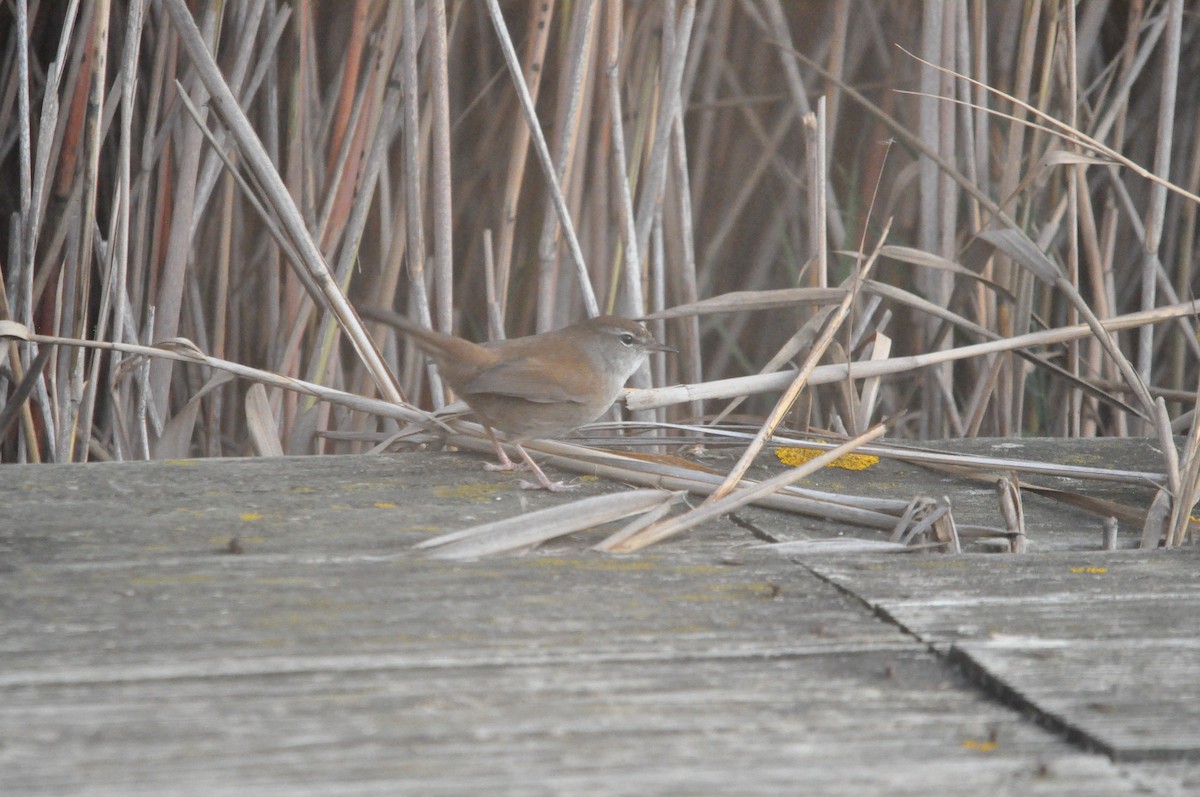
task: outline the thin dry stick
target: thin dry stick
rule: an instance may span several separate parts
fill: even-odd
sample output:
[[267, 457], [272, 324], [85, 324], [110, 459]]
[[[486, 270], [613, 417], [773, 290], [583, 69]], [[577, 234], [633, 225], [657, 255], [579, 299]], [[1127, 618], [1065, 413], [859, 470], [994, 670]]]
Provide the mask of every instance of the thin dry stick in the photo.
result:
[[[845, 236], [845, 223], [835, 195], [825, 179], [819, 184], [813, 184], [812, 191], [815, 195], [814, 207], [820, 207], [821, 218], [810, 231], [812, 238], [822, 241], [815, 246], [818, 252], [825, 248], [826, 228], [831, 228], [837, 245], [841, 247]], [[779, 54], [788, 91], [791, 100], [790, 107], [797, 120], [803, 125], [811, 115], [807, 92], [796, 61], [786, 57], [786, 50], [781, 50]], [[779, 0], [767, 0], [763, 6], [769, 21], [756, 16], [755, 21], [765, 33], [774, 37], [777, 41], [786, 42], [790, 50], [793, 41], [783, 7]], [[840, 9], [833, 9], [835, 31], [829, 57], [830, 71], [839, 75], [844, 65], [842, 55], [838, 50], [843, 46], [836, 31], [841, 28]], [[825, 121], [825, 115], [822, 111], [821, 134], [822, 139], [817, 146], [823, 152], [831, 141], [832, 130]], [[838, 81], [834, 80], [826, 93], [821, 95], [820, 104], [825, 104], [825, 96], [835, 94], [833, 113], [837, 114], [839, 99], [835, 97]], [[824, 285], [828, 283], [823, 281], [817, 284]]]
[[639, 317], [647, 311], [642, 288], [643, 273], [642, 262], [637, 244], [636, 222], [634, 216], [632, 194], [626, 154], [624, 127], [621, 110], [620, 78], [619, 71], [622, 28], [622, 3], [608, 1], [606, 25], [606, 66], [608, 109], [613, 151], [612, 166], [617, 187], [617, 199], [620, 211], [622, 252], [624, 256], [621, 272], [623, 293], [615, 290], [611, 294], [610, 311], [615, 309], [618, 296], [622, 298], [621, 310], [632, 317]]
[[[683, 125], [684, 115], [679, 114], [673, 127], [676, 191], [680, 221], [680, 234], [683, 256], [677, 270], [679, 300], [686, 302], [699, 300], [699, 293], [692, 200], [686, 144]], [[683, 324], [680, 371], [686, 376], [699, 376], [703, 371], [700, 343], [699, 319], [693, 317]], [[703, 403], [696, 403], [690, 409], [691, 415], [699, 417], [704, 414]], [[658, 360], [660, 368], [656, 375], [660, 383], [665, 381], [665, 362]], [[666, 325], [658, 324], [655, 328], [657, 333], [663, 334]], [[643, 386], [635, 382], [636, 387]]]
[[[265, 10], [265, 0], [255, 0], [255, 2], [239, 4], [244, 11], [240, 24], [235, 32], [238, 38], [230, 43], [230, 51], [238, 54], [226, 80], [235, 96], [248, 98], [253, 96], [254, 85], [244, 89], [252, 56], [258, 58], [261, 64], [274, 56], [273, 45], [277, 43], [277, 38], [269, 40], [267, 48], [262, 46], [255, 39], [261, 17]], [[217, 156], [227, 145], [224, 134], [219, 132], [213, 151], [202, 153], [202, 164], [198, 176], [191, 225], [194, 234], [199, 229], [221, 170], [221, 163]], [[221, 29], [222, 34], [227, 35], [228, 25]]]
[[[153, 337], [159, 340], [175, 337], [179, 331], [186, 274], [192, 240], [192, 220], [197, 194], [197, 182], [202, 150], [203, 133], [198, 125], [185, 126], [178, 150], [179, 165], [174, 177], [175, 196], [170, 204], [172, 212], [158, 294], [151, 299], [156, 307]], [[180, 31], [180, 40], [186, 44], [190, 38], [196, 50], [205, 54], [222, 86], [226, 85], [209, 53], [210, 43], [215, 36], [216, 15], [211, 7], [204, 20], [205, 31], [203, 35], [181, 0], [167, 0], [166, 8], [170, 13], [173, 2], [181, 5], [180, 12], [186, 19], [191, 38]], [[171, 371], [169, 364], [158, 359], [150, 363], [152, 402], [159, 415], [166, 415]], [[201, 108], [201, 119], [207, 115], [206, 100], [212, 92], [202, 79], [192, 79], [195, 105]], [[230, 92], [229, 104], [238, 107]], [[176, 90], [183, 94], [186, 90], [177, 83]], [[197, 56], [193, 54], [193, 62], [198, 63]], [[197, 65], [198, 75], [204, 71]], [[181, 28], [180, 22], [176, 19], [176, 27]], [[253, 135], [248, 122], [247, 130]]]
[[403, 399], [394, 379], [371, 338], [367, 335], [350, 304], [330, 273], [319, 250], [306, 228], [294, 201], [264, 149], [261, 142], [224, 81], [183, 0], [162, 0], [164, 5], [201, 79], [212, 96], [214, 104], [242, 151], [247, 164], [256, 177], [301, 257], [301, 264], [313, 279], [347, 331], [348, 336], [382, 394], [390, 400], [400, 403]]
[[[1079, 164], [1069, 168], [1066, 174], [1067, 192], [1067, 278], [1074, 285], [1081, 286], [1079, 265], [1080, 247], [1079, 176], [1086, 174], [1086, 165]], [[1067, 81], [1067, 95], [1073, 98], [1079, 96], [1077, 35], [1075, 13], [1065, 13], [1065, 34], [1067, 55], [1065, 66]], [[1082, 414], [1084, 393], [1073, 386], [1068, 393], [1068, 408], [1065, 432], [1070, 437], [1080, 437], [1083, 425]], [[1080, 347], [1072, 344], [1067, 353], [1067, 368], [1075, 378], [1082, 377]], [[1072, 127], [1078, 127], [1078, 102], [1070, 102], [1068, 106], [1068, 124]], [[1078, 322], [1078, 313], [1073, 307], [1068, 307], [1066, 321], [1068, 325]], [[1072, 150], [1079, 155], [1078, 146]], [[1099, 316], [1103, 317], [1109, 313], [1102, 312]]]
[[[674, 51], [663, 55], [671, 61], [663, 65], [666, 71], [660, 97], [661, 107], [657, 122], [636, 218], [638, 247], [644, 262], [649, 251], [650, 235], [662, 202], [662, 194], [666, 179], [671, 132], [675, 117], [681, 111], [682, 99], [680, 93], [695, 12], [695, 0], [684, 0], [678, 19], [664, 18], [663, 26], [670, 29], [675, 43]], [[664, 16], [671, 10], [672, 4], [664, 4]]]
[[[111, 339], [118, 342], [124, 339], [124, 319], [128, 310], [128, 296], [126, 288], [129, 271], [130, 214], [133, 118], [136, 99], [136, 75], [147, 0], [136, 0], [130, 4], [125, 36], [126, 40], [121, 69], [121, 110], [120, 133], [118, 140], [117, 169], [118, 181], [115, 205], [120, 208], [114, 241], [113, 270], [107, 287], [113, 294]], [[120, 353], [114, 353], [109, 364], [107, 391], [112, 398], [117, 399], [116, 375], [121, 366]], [[113, 434], [113, 456], [119, 460], [123, 458], [122, 435]], [[121, 410], [117, 401], [110, 414], [115, 418]]]
[[887, 430], [883, 424], [874, 427], [866, 433], [802, 465], [756, 485], [746, 487], [731, 494], [716, 491], [697, 508], [678, 517], [653, 524], [630, 538], [603, 541], [597, 548], [611, 553], [630, 553], [662, 541], [759, 499], [810, 475], [838, 458], [879, 437]]
[[[847, 379], [847, 369], [853, 379], [903, 373], [933, 364], [1017, 349], [1065, 342], [1094, 335], [1092, 328], [1084, 324], [1031, 333], [1013, 338], [970, 345], [944, 351], [894, 358], [878, 363], [831, 364], [815, 368], [809, 381], [812, 386]], [[796, 371], [789, 371], [726, 379], [688, 385], [678, 385], [636, 392], [627, 398], [627, 404], [634, 409], [654, 408], [701, 399], [731, 398], [783, 389], [796, 377]], [[1100, 321], [1101, 326], [1111, 332], [1133, 328], [1146, 323], [1160, 323], [1200, 312], [1200, 299], [1190, 302], [1162, 307], [1148, 313], [1133, 313]]]
[[438, 303], [437, 328], [448, 334], [453, 332], [453, 281], [451, 167], [446, 6], [443, 2], [426, 3], [430, 18], [427, 34], [432, 78], [431, 94], [432, 148], [432, 223], [434, 236], [433, 269]]
[[[530, 127], [517, 125], [513, 132], [503, 194], [496, 263], [498, 296], [501, 326], [507, 316], [508, 294], [520, 192], [524, 180], [530, 137]], [[558, 4], [550, 2], [536, 4], [530, 14], [525, 59], [524, 77], [531, 100], [536, 104], [539, 94], [554, 11]], [[609, 3], [610, 12], [615, 8], [619, 14], [621, 6], [617, 3]]]
[[[91, 301], [90, 291], [96, 206], [99, 190], [100, 143], [102, 122], [100, 116], [104, 107], [110, 7], [108, 0], [99, 0], [93, 10], [94, 18], [91, 44], [94, 61], [89, 89], [86, 123], [86, 160], [83, 181], [83, 221], [77, 258], [81, 268], [79, 294], [82, 303], [78, 312], [80, 336], [91, 328], [87, 304]], [[87, 461], [91, 439], [94, 404], [100, 379], [100, 359], [93, 356], [91, 369], [86, 378], [86, 386], [79, 384], [80, 403], [74, 409], [75, 415], [70, 422], [71, 432], [77, 443], [68, 453], [68, 460]], [[80, 380], [84, 379], [84, 358], [81, 351], [74, 370]], [[107, 318], [97, 318], [98, 336], [103, 336]], [[101, 273], [111, 275], [111, 259], [106, 258], [107, 262], [99, 269]], [[110, 231], [108, 242], [113, 241], [114, 233]]]
[[[383, 163], [387, 155], [387, 149], [395, 131], [395, 118], [398, 102], [387, 92], [387, 80], [380, 73], [379, 78], [378, 93], [383, 99], [381, 112], [378, 116], [370, 146], [364, 158], [362, 171], [357, 182], [358, 189], [343, 228], [341, 253], [334, 272], [339, 284], [347, 285], [353, 275], [353, 264], [358, 260], [360, 244], [368, 219]], [[324, 372], [325, 363], [337, 356], [333, 323], [327, 318], [322, 320], [322, 330], [318, 337], [321, 346], [314, 364], [322, 366], [320, 370], [313, 369], [309, 372], [313, 377]]]
[[[622, 483], [666, 489], [687, 491], [696, 495], [708, 495], [720, 485], [720, 477], [714, 474], [641, 460], [633, 460], [614, 453], [552, 441], [532, 441], [527, 448], [549, 456], [548, 461], [555, 466], [598, 477], [609, 478]], [[756, 498], [755, 505], [879, 529], [892, 529], [905, 503], [901, 501], [880, 501], [851, 496], [838, 496], [840, 502], [814, 491], [790, 487]], [[460, 421], [456, 426], [462, 430], [471, 430], [472, 434], [452, 434], [447, 437], [447, 442], [460, 448], [490, 454], [495, 450], [480, 426]]]
[[206, 355], [186, 339], [180, 338], [160, 342], [153, 346], [106, 341], [81, 339], [32, 333], [23, 325], [15, 322], [0, 320], [0, 339], [11, 338], [40, 344], [116, 351], [141, 357], [202, 365], [224, 371], [265, 385], [316, 397], [327, 401], [339, 403], [352, 409], [415, 423], [438, 422], [432, 415], [402, 402], [396, 402], [367, 398], [313, 383], [254, 368], [238, 363]]
[[[1183, 9], [1183, 0], [1171, 0], [1168, 4], [1168, 20], [1164, 48], [1154, 171], [1165, 183], [1170, 171], [1172, 143], [1175, 124], [1176, 92], [1178, 83]], [[1155, 303], [1159, 264], [1158, 257], [1163, 230], [1167, 191], [1162, 183], [1151, 185], [1149, 206], [1146, 211], [1145, 235], [1141, 277], [1141, 302], [1143, 310], [1152, 309]], [[1154, 357], [1154, 327], [1144, 327], [1139, 331], [1137, 359], [1139, 374], [1145, 383], [1152, 383], [1152, 369]]]
[[[404, 0], [401, 55], [403, 82], [409, 89], [403, 92], [402, 101], [404, 135], [402, 141], [404, 170], [405, 226], [407, 261], [411, 304], [415, 307], [417, 316], [426, 327], [433, 328], [432, 318], [425, 278], [426, 251], [424, 237], [424, 213], [421, 199], [423, 182], [422, 171], [421, 128], [419, 114], [419, 93], [416, 89], [420, 84], [417, 66], [418, 34], [414, 0]], [[429, 370], [431, 393], [436, 408], [444, 403], [445, 392], [435, 368], [431, 365]]]
[[[871, 269], [878, 255], [878, 247], [856, 273], [853, 283], [840, 304], [826, 321], [820, 334], [795, 377], [720, 488], [710, 497], [709, 502], [719, 500], [729, 493], [742, 478], [768, 439], [782, 421], [807, 383], [809, 377], [848, 315], [850, 308], [858, 293], [862, 280]], [[885, 240], [890, 226], [890, 221], [885, 226], [879, 238], [881, 243]]]
[[[566, 187], [572, 183], [572, 167], [576, 160], [580, 131], [581, 108], [584, 92], [584, 81], [592, 61], [595, 33], [596, 3], [584, 3], [576, 6], [568, 52], [565, 56], [569, 68], [566, 75], [566, 106], [561, 106], [558, 127], [556, 178], [559, 185]], [[555, 299], [557, 283], [559, 227], [556, 223], [556, 210], [552, 198], [544, 208], [538, 252], [539, 258], [536, 331], [544, 333], [555, 326]]]
[[579, 282], [587, 314], [590, 318], [599, 315], [599, 308], [591, 286], [586, 265], [563, 194], [556, 178], [553, 163], [528, 90], [523, 79], [518, 60], [502, 16], [497, 0], [487, 0], [488, 11], [514, 84], [527, 125], [532, 135], [534, 146], [564, 234], [571, 255], [578, 271]]

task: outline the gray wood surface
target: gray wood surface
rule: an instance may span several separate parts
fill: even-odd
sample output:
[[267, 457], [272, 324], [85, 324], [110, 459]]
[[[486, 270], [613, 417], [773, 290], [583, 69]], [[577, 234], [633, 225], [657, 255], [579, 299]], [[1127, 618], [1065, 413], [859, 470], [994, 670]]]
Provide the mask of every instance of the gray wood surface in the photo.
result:
[[816, 571], [860, 596], [883, 614], [963, 665], [981, 684], [1007, 700], [1024, 706], [1046, 724], [1119, 760], [1200, 759], [1200, 682], [1189, 675], [1200, 662], [1200, 551], [1193, 547], [1173, 552], [1053, 553], [1042, 555], [891, 562], [886, 572], [840, 563], [816, 564]]
[[[449, 454], [0, 468], [0, 794], [901, 794], [1187, 795], [1200, 785], [1200, 771], [1191, 763], [1125, 762], [1191, 754], [1196, 747], [1194, 550], [1150, 554], [1085, 552], [1099, 540], [1099, 525], [1053, 531], [1059, 509], [1039, 498], [1026, 506], [1044, 552], [1026, 555], [784, 557], [753, 547], [764, 536], [879, 535], [752, 509], [634, 557], [605, 557], [585, 550], [605, 532], [568, 538], [530, 555], [459, 564], [414, 557], [410, 546], [430, 535], [571, 500], [570, 496], [517, 491], [510, 476], [481, 472], [478, 458]], [[887, 464], [869, 473], [822, 473], [849, 491], [949, 493], [960, 509], [994, 522], [979, 486]], [[584, 496], [621, 488], [588, 481]], [[1076, 566], [1108, 568], [1104, 574], [1071, 571]]]

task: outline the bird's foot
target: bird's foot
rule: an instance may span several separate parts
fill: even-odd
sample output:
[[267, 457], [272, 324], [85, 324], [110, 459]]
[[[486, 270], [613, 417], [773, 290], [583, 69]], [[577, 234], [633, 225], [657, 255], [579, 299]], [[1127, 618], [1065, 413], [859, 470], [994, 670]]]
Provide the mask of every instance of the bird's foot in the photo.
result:
[[567, 492], [578, 488], [579, 484], [569, 484], [562, 482], [551, 481], [523, 447], [518, 443], [513, 443], [522, 457], [525, 464], [536, 478], [536, 482], [522, 480], [517, 483], [519, 487], [526, 490], [543, 489], [553, 492]]
[[523, 463], [514, 463], [506, 457], [506, 461], [502, 461], [497, 463], [485, 463], [484, 470], [495, 472], [509, 472], [529, 470], [529, 466]]

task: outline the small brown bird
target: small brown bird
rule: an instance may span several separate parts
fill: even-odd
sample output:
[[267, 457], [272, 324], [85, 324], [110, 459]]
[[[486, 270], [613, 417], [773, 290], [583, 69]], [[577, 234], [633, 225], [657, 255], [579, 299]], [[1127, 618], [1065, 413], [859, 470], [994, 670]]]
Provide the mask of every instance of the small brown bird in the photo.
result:
[[481, 344], [427, 329], [406, 317], [386, 310], [374, 308], [362, 311], [363, 316], [397, 327], [432, 357], [445, 381], [474, 411], [490, 434], [501, 463], [488, 469], [511, 470], [516, 468], [497, 441], [492, 429], [504, 431], [537, 478], [538, 484], [521, 481], [520, 487], [561, 491], [575, 486], [551, 481], [520, 444], [530, 439], [554, 437], [596, 420], [613, 404], [629, 378], [653, 351], [674, 352], [673, 348], [658, 342], [643, 325], [621, 317], [601, 316], [560, 329], [536, 335]]

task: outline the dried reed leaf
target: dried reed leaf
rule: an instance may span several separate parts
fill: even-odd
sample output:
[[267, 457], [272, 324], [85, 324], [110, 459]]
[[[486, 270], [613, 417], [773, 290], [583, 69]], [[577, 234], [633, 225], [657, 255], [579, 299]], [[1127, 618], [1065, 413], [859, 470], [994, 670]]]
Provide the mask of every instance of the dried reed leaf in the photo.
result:
[[250, 386], [245, 399], [245, 408], [248, 429], [256, 454], [261, 457], [272, 457], [283, 456], [283, 450], [280, 442], [275, 419], [271, 410], [265, 387], [259, 382]]
[[1023, 502], [1021, 496], [1021, 483], [1016, 472], [1011, 472], [1003, 478], [997, 480], [994, 485], [997, 493], [1001, 514], [1005, 522], [1005, 526], [1010, 535], [1010, 549], [1012, 553], [1024, 553], [1027, 549], [1027, 538]]
[[1048, 167], [1066, 165], [1116, 165], [1115, 161], [1109, 158], [1102, 157], [1056, 148], [1045, 153], [1040, 160], [1041, 166]]
[[680, 493], [663, 490], [633, 490], [608, 495], [596, 496], [439, 536], [417, 544], [414, 548], [429, 551], [434, 558], [459, 559], [475, 558], [520, 550], [556, 538], [641, 513], [668, 507], [680, 499]]
[[1148, 510], [1145, 514], [1139, 547], [1145, 549], [1156, 549], [1165, 542], [1172, 502], [1169, 493], [1164, 489], [1160, 489], [1156, 494]]
[[1006, 254], [1014, 261], [1023, 266], [1039, 279], [1052, 287], [1065, 276], [1057, 264], [1050, 260], [1026, 235], [1016, 228], [984, 230], [977, 236]]
[[660, 320], [728, 312], [739, 312], [787, 307], [834, 304], [843, 300], [847, 290], [840, 288], [796, 288], [786, 289], [732, 292], [691, 303], [677, 306], [645, 316], [645, 320]]
[[[858, 411], [855, 420], [855, 432], [861, 431], [869, 426], [871, 417], [875, 414], [876, 406], [880, 393], [881, 381], [878, 376], [865, 379], [861, 388]], [[876, 332], [873, 336], [870, 359], [871, 363], [885, 361], [890, 357], [892, 340], [881, 332]]]
[[205, 396], [233, 380], [233, 375], [223, 371], [217, 371], [196, 394], [191, 397], [182, 409], [166, 422], [161, 433], [153, 444], [153, 459], [185, 459], [193, 456], [192, 439], [202, 400]]
[[880, 248], [880, 256], [932, 269], [946, 271], [969, 278], [986, 286], [1008, 301], [1015, 302], [1016, 298], [1008, 288], [981, 274], [954, 261], [917, 248], [895, 245], [888, 245]]
[[174, 460], [191, 458], [192, 454], [191, 442], [200, 406], [200, 401], [193, 396], [180, 411], [167, 420], [156, 440], [152, 441], [152, 458]]

